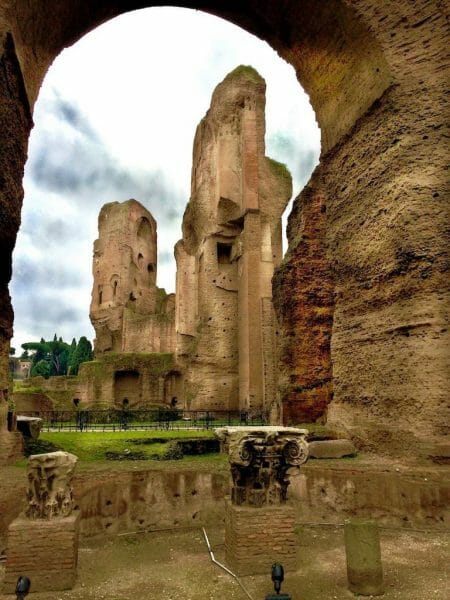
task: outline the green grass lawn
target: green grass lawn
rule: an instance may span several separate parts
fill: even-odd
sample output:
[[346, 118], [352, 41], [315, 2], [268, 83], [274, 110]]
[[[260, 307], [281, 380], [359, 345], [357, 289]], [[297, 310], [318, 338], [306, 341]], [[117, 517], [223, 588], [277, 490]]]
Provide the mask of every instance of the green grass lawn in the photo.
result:
[[[189, 438], [212, 438], [214, 434], [210, 431], [183, 431], [166, 431], [132, 431], [110, 432], [42, 432], [39, 439], [54, 444], [64, 450], [78, 456], [79, 460], [89, 462], [106, 460], [108, 451], [122, 454], [133, 453], [142, 453], [146, 459], [153, 459], [155, 455], [162, 456], [168, 449], [168, 443], [151, 443], [151, 440], [157, 438], [172, 441]], [[142, 442], [149, 440], [148, 444]]]

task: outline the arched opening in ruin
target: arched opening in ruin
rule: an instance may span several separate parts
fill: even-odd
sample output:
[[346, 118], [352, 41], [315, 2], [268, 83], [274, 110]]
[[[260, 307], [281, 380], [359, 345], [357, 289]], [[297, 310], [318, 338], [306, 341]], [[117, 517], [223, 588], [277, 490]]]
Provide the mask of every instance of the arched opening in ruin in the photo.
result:
[[[412, 269], [422, 269], [423, 256], [438, 257], [436, 248], [420, 252], [421, 245], [413, 218], [400, 198], [412, 196], [422, 207], [426, 185], [417, 176], [407, 179], [412, 162], [406, 159], [413, 139], [426, 120], [410, 133], [404, 122], [414, 109], [410, 62], [413, 43], [407, 36], [418, 35], [422, 8], [394, 7], [392, 16], [372, 1], [363, 5], [336, 0], [320, 4], [312, 0], [284, 4], [282, 12], [276, 2], [259, 3], [244, 2], [234, 8], [212, 0], [193, 7], [222, 16], [265, 40], [295, 68], [300, 81], [310, 96], [322, 134], [322, 159], [305, 196], [295, 206], [289, 225], [290, 250], [284, 267], [275, 277], [275, 298], [282, 323], [281, 337], [289, 344], [283, 349], [285, 386], [293, 407], [300, 395], [313, 404], [313, 395], [307, 393], [331, 382], [328, 374], [320, 378], [321, 364], [305, 361], [304, 349], [294, 352], [305, 331], [318, 334], [309, 343], [308, 357], [332, 350], [334, 401], [344, 422], [363, 421], [386, 414], [386, 406], [401, 405], [413, 424], [413, 404], [442, 369], [443, 360], [423, 360], [424, 365], [437, 365], [424, 374], [411, 377], [422, 355], [409, 336], [407, 345], [399, 336], [412, 323], [422, 323], [419, 306], [438, 304], [429, 276], [409, 280]], [[20, 182], [30, 124], [28, 106], [33, 105], [46, 68], [61, 49], [79, 39], [86, 32], [122, 12], [122, 5], [98, 1], [87, 13], [71, 7], [50, 16], [43, 9], [43, 3], [36, 1], [23, 8], [23, 15], [7, 15], [6, 22], [12, 35], [5, 39], [5, 60], [11, 69], [7, 99], [13, 90], [14, 102], [5, 106], [0, 131], [8, 132], [11, 172], [6, 182], [7, 198], [11, 205], [2, 239], [6, 258], [1, 273], [2, 292], [6, 308], [2, 337], [6, 348], [12, 317], [5, 289], [10, 276], [9, 258], [18, 225], [17, 214], [21, 199]], [[333, 324], [321, 329], [320, 321], [330, 317], [322, 305], [320, 280], [327, 276], [327, 260], [331, 263], [333, 280], [329, 282], [335, 299]], [[412, 78], [417, 90], [424, 80], [421, 98], [435, 94], [437, 83], [415, 62], [420, 75]], [[392, 22], [401, 23], [402, 11], [406, 12], [405, 39], [398, 43], [389, 38]], [[314, 257], [317, 246], [321, 251], [317, 281], [305, 261], [296, 260], [309, 252]], [[434, 211], [428, 220], [436, 219], [434, 231], [441, 231], [441, 220]], [[432, 172], [427, 180], [429, 189], [441, 180]], [[424, 238], [442, 239], [440, 235], [425, 236], [425, 225], [421, 230]], [[143, 7], [140, 2], [126, 4], [130, 9]], [[52, 18], [52, 36], [48, 36], [48, 19]], [[318, 238], [314, 222], [320, 220]], [[7, 124], [17, 123], [13, 132]], [[307, 373], [317, 373], [312, 381]], [[384, 332], [388, 322], [391, 333]]]
[[113, 302], [115, 302], [117, 298], [118, 281], [117, 276], [113, 276], [111, 283], [112, 293], [112, 298]]
[[[152, 248], [149, 242], [155, 234], [153, 226], [147, 218], [143, 217], [137, 221], [137, 248], [135, 258], [137, 270], [134, 277], [135, 287], [129, 291], [127, 306], [131, 311], [139, 309], [140, 295], [139, 288], [142, 283], [149, 285], [154, 284], [156, 276], [155, 259], [152, 255]], [[223, 239], [219, 239], [216, 244], [217, 262], [221, 279], [220, 284], [224, 290], [229, 291], [236, 287], [237, 266], [232, 261], [233, 244], [229, 243]], [[229, 221], [240, 214], [240, 209], [233, 201], [224, 196], [219, 202], [217, 210], [220, 217]], [[112, 288], [105, 286], [105, 290], [99, 293], [99, 304], [109, 303], [110, 299], [116, 301], [117, 281], [113, 281]], [[221, 175], [224, 182], [225, 189], [232, 192], [237, 183], [236, 173], [230, 168], [225, 170]], [[263, 230], [264, 237], [263, 246], [263, 260], [272, 260], [271, 251], [272, 252], [270, 227]], [[197, 165], [194, 171], [194, 188], [198, 190], [204, 183], [204, 170]], [[212, 143], [214, 133], [208, 124], [204, 122], [204, 144]], [[203, 257], [200, 257], [200, 275], [199, 293], [202, 294], [202, 284], [204, 280]], [[226, 322], [220, 333], [227, 335], [228, 330]], [[227, 153], [230, 149], [225, 147], [223, 151]]]
[[139, 372], [135, 370], [126, 370], [122, 371], [116, 371], [114, 374], [114, 398], [115, 406], [121, 408], [135, 407], [139, 405], [141, 398], [141, 378]]

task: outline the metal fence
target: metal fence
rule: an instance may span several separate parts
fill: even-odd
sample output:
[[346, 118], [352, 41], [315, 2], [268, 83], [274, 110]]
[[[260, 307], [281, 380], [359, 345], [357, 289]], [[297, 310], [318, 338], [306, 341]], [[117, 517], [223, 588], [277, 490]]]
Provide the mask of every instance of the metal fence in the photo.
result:
[[216, 427], [239, 425], [268, 425], [268, 414], [263, 412], [237, 411], [191, 411], [167, 408], [155, 409], [123, 410], [119, 409], [97, 410], [63, 410], [41, 411], [19, 411], [18, 416], [38, 417], [43, 420], [43, 431], [114, 431], [137, 430], [151, 430], [212, 429]]

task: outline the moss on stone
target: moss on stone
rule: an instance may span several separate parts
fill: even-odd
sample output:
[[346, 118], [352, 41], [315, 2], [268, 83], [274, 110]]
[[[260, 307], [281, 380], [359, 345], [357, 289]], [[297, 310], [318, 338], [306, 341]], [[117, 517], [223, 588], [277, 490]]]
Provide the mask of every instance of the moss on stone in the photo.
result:
[[292, 181], [292, 177], [290, 172], [286, 164], [280, 162], [273, 159], [267, 156], [266, 158], [268, 162], [269, 166], [274, 174], [275, 175], [280, 178], [288, 180], [290, 182]]
[[227, 75], [226, 79], [232, 78], [245, 77], [257, 83], [264, 82], [264, 80], [261, 75], [257, 72], [255, 68], [249, 65], [240, 65], [237, 67]]
[[13, 391], [14, 394], [41, 394], [46, 393], [41, 387], [37, 387], [33, 386], [26, 387], [18, 385], [17, 386], [15, 381]]
[[154, 367], [162, 372], [168, 370], [174, 366], [174, 357], [173, 353], [121, 353], [111, 352], [102, 356], [101, 360], [105, 365], [109, 365], [116, 369], [119, 368], [135, 368], [139, 366], [146, 368]]

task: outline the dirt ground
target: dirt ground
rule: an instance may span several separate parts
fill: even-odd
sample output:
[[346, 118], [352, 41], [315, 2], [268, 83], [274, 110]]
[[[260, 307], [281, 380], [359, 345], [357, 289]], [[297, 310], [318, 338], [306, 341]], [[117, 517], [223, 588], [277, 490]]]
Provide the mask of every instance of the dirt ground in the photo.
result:
[[[211, 562], [201, 528], [174, 532], [157, 532], [135, 535], [123, 535], [110, 540], [84, 542], [79, 551], [79, 571], [77, 584], [72, 591], [31, 594], [33, 600], [153, 600], [249, 600], [235, 580]], [[449, 556], [450, 535], [442, 532], [426, 532], [383, 529], [381, 535], [385, 588], [384, 600], [448, 600], [450, 587]], [[298, 570], [294, 573], [286, 573], [282, 591], [290, 593], [293, 600], [347, 600], [356, 597], [346, 589], [345, 559], [342, 528], [333, 526], [301, 527], [299, 534]], [[243, 577], [242, 582], [254, 600], [262, 600], [273, 590], [269, 571], [267, 576]], [[217, 560], [224, 562], [223, 529], [207, 530]], [[0, 582], [3, 578], [4, 564], [0, 564]], [[0, 595], [1, 600], [10, 600], [13, 595]]]

